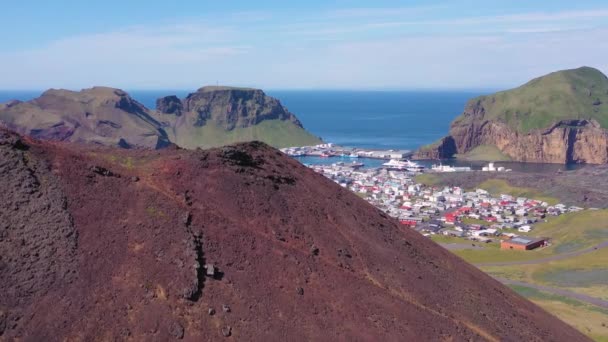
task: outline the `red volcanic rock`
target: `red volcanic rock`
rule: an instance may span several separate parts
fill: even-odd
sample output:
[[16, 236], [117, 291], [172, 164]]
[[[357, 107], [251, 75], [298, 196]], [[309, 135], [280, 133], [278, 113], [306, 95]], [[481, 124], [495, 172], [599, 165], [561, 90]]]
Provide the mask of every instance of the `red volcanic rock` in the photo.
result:
[[306, 340], [433, 341], [437, 340], [540, 341], [554, 340], [577, 341], [586, 339], [583, 335], [414, 231], [402, 229], [398, 223], [353, 194], [266, 145], [251, 143], [205, 151], [171, 150], [151, 151], [118, 149], [36, 141], [1, 132], [0, 143], [0, 340], [161, 340], [182, 339], [188, 341], [228, 339], [249, 341]]

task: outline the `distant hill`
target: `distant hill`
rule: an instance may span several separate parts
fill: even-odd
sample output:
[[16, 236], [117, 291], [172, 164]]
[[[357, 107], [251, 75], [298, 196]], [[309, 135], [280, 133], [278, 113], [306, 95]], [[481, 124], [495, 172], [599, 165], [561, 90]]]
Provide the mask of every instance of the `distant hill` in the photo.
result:
[[158, 100], [156, 110], [149, 109], [118, 88], [96, 87], [77, 92], [73, 91], [52, 89], [45, 92], [39, 97], [29, 102], [13, 101], [0, 105], [0, 124], [18, 132], [42, 139], [91, 143], [128, 148], [132, 147], [163, 148], [172, 143], [188, 148], [213, 147], [236, 142], [260, 140], [277, 147], [317, 144], [321, 141], [304, 130], [299, 120], [275, 99], [266, 95], [261, 90], [246, 88], [218, 87], [204, 87], [182, 100], [172, 95]]
[[558, 71], [535, 79], [517, 88], [473, 99], [468, 102], [463, 113], [452, 122], [449, 138], [422, 149], [416, 154], [421, 158], [449, 158], [456, 154], [463, 156], [469, 155], [481, 155], [478, 149], [493, 150], [493, 154], [487, 154], [487, 160], [508, 159], [519, 161], [559, 163], [589, 163], [602, 164], [608, 161], [608, 78], [598, 70], [590, 67], [583, 67], [576, 69]]
[[208, 150], [164, 149], [156, 151], [40, 141], [0, 130], [0, 326], [0, 341], [174, 341], [501, 341], [588, 341], [584, 335], [412, 229], [408, 229], [348, 190], [263, 143], [247, 143]]

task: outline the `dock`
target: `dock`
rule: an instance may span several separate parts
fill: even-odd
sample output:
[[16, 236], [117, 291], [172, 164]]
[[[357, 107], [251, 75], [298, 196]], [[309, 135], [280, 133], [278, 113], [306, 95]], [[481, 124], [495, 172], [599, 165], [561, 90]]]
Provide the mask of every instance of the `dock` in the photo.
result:
[[384, 150], [374, 149], [352, 148], [344, 147], [332, 144], [333, 143], [326, 143], [313, 146], [294, 147], [282, 148], [281, 151], [292, 157], [306, 156], [327, 157], [341, 157], [362, 158], [366, 158], [388, 160], [392, 159], [401, 160], [409, 158], [414, 154], [411, 150], [396, 150], [392, 149]]

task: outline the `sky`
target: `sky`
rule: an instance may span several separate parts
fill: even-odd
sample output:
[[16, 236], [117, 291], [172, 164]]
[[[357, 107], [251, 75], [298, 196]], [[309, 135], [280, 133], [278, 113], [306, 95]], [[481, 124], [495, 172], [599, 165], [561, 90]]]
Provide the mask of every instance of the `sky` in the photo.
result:
[[589, 0], [428, 1], [352, 0], [263, 1], [237, 0], [223, 1], [189, 0], [174, 1], [106, 0], [102, 1], [60, 0], [3, 1], [0, 31], [0, 90], [36, 90], [50, 88], [79, 89], [99, 85], [130, 89], [192, 89], [211, 84], [257, 87], [267, 89], [498, 89], [516, 86], [530, 79], [553, 71], [587, 65], [608, 72], [608, 2]]

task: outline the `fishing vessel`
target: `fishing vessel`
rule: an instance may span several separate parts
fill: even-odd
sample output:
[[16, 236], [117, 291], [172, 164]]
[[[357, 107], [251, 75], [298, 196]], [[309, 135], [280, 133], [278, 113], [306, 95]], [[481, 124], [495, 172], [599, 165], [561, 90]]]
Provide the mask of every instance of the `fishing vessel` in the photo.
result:
[[352, 153], [343, 153], [339, 156], [343, 157], [348, 158], [359, 158], [359, 155]]
[[424, 168], [425, 167], [409, 160], [403, 160], [391, 159], [390, 161], [382, 164], [384, 168], [389, 169], [387, 170], [403, 171], [421, 172]]

